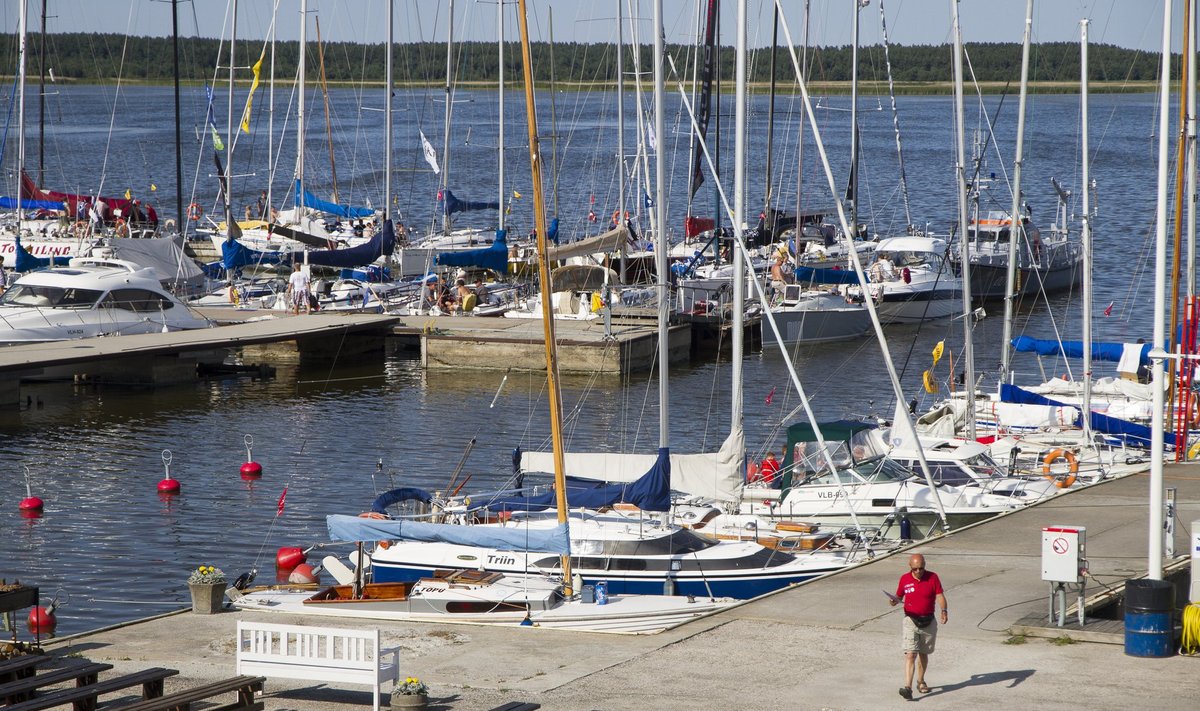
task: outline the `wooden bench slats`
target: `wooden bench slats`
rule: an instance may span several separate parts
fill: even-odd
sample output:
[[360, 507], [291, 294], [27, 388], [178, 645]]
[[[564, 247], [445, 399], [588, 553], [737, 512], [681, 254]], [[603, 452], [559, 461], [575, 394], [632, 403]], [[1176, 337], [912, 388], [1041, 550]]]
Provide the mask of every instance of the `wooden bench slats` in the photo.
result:
[[521, 702], [515, 701], [513, 702], [509, 702], [491, 709], [488, 711], [535, 711], [541, 708], [539, 704], [528, 702]]
[[75, 711], [85, 711], [96, 707], [98, 696], [141, 685], [143, 698], [148, 699], [163, 696], [163, 680], [180, 672], [176, 670], [156, 667], [125, 675], [101, 680], [85, 686], [44, 693], [31, 700], [4, 707], [4, 711], [37, 711], [71, 703]]
[[14, 680], [20, 679], [34, 674], [37, 666], [50, 661], [53, 657], [42, 655], [27, 654], [0, 661], [0, 684], [4, 684]]
[[112, 664], [94, 663], [89, 662], [49, 671], [33, 676], [0, 685], [0, 699], [5, 699], [9, 703], [25, 700], [25, 696], [30, 692], [41, 687], [73, 680], [80, 686], [94, 682], [99, 672], [106, 671], [113, 668]]
[[205, 711], [231, 711], [238, 709], [249, 711], [262, 710], [264, 706], [263, 702], [255, 700], [255, 692], [261, 692], [266, 677], [242, 675], [195, 687], [168, 695], [110, 708], [122, 711], [173, 711], [177, 709], [188, 710], [192, 703], [208, 699], [213, 696], [235, 691], [239, 694], [236, 702], [208, 709]]

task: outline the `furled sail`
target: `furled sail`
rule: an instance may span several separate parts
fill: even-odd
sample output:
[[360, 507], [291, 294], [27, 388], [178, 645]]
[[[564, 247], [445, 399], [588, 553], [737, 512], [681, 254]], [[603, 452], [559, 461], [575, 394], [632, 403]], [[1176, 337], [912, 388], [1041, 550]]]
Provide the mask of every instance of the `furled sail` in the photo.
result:
[[[644, 511], [667, 511], [670, 507], [671, 469], [672, 458], [668, 448], [660, 448], [649, 469], [636, 479], [620, 483], [594, 484], [602, 478], [567, 464], [567, 471], [579, 473], [593, 482], [590, 486], [574, 478], [567, 488], [567, 506], [595, 509], [622, 503], [634, 504]], [[494, 511], [506, 511], [546, 510], [556, 505], [555, 493], [551, 492], [543, 495], [523, 497], [517, 496], [501, 497], [487, 503], [487, 509]], [[549, 453], [538, 453], [549, 459]], [[544, 466], [540, 464], [536, 468], [544, 470]]]
[[462, 200], [453, 195], [449, 188], [442, 191], [444, 202], [444, 208], [446, 216], [458, 212], [491, 209], [500, 209], [499, 202], [483, 202]]
[[297, 179], [295, 186], [297, 202], [305, 206], [339, 217], [350, 219], [365, 218], [373, 216], [374, 212], [373, 208], [338, 204], [323, 200], [306, 190], [301, 191], [301, 183]]
[[475, 266], [492, 270], [503, 274], [507, 273], [508, 261], [508, 247], [506, 238], [507, 230], [497, 230], [494, 242], [485, 248], [439, 253], [436, 258], [436, 264], [443, 266], [470, 267]]

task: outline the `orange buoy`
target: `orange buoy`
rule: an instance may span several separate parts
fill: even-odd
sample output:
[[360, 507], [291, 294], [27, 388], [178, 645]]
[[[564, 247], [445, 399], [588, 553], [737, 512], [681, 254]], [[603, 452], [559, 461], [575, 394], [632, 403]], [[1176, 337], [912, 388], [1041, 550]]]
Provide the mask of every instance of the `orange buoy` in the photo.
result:
[[278, 568], [285, 570], [290, 570], [295, 568], [306, 561], [306, 555], [302, 548], [295, 547], [282, 547], [277, 550], [276, 564]]
[[289, 582], [295, 584], [309, 584], [318, 582], [319, 578], [319, 573], [314, 567], [306, 563], [301, 563], [294, 568], [288, 578]]

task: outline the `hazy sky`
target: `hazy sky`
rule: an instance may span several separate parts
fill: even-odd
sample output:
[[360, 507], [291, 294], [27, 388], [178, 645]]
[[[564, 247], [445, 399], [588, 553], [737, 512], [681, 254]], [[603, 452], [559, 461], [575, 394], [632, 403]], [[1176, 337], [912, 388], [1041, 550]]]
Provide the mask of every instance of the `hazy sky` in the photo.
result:
[[[1035, 1], [1034, 41], [1077, 40], [1079, 19], [1091, 18], [1090, 41], [1156, 51], [1160, 46], [1162, 2], [1158, 0], [1039, 0]], [[142, 35], [170, 35], [170, 0], [48, 0], [48, 32], [82, 31]], [[549, 37], [548, 7], [553, 9], [555, 42], [614, 41], [617, 0], [529, 0], [531, 33], [537, 40]], [[319, 18], [323, 39], [381, 42], [386, 38], [386, 0], [308, 0], [310, 14]], [[885, 0], [889, 37], [895, 44], [939, 44], [950, 39], [950, 0]], [[1018, 42], [1021, 38], [1025, 2], [1021, 0], [962, 0], [960, 7], [964, 34], [967, 42]], [[449, 0], [394, 0], [396, 42], [445, 39]], [[275, 6], [279, 39], [298, 38], [300, 0], [239, 0], [238, 38], [264, 38]], [[854, 0], [811, 0], [810, 36], [814, 45], [849, 45]], [[229, 36], [229, 2], [222, 0], [179, 0], [180, 31], [183, 36]], [[485, 40], [495, 38], [496, 0], [455, 0], [454, 9], [455, 38]], [[696, 35], [695, 20], [701, 0], [663, 0], [667, 41], [688, 42]], [[751, 44], [758, 46], [770, 43], [772, 0], [748, 0]], [[880, 0], [873, 0], [860, 14], [861, 41], [868, 45], [880, 41]], [[634, 25], [648, 43], [652, 0], [621, 0], [627, 17], [632, 6], [643, 19]], [[804, 0], [785, 0], [786, 18], [796, 42], [801, 42]], [[4, 26], [17, 30], [19, 0], [2, 0]], [[506, 37], [517, 38], [515, 0], [505, 0]], [[27, 0], [31, 32], [40, 29], [41, 2]], [[732, 30], [736, 0], [722, 0], [723, 26]], [[1174, 25], [1181, 26], [1181, 0], [1175, 0]], [[309, 22], [308, 34], [315, 39], [315, 22]], [[722, 42], [733, 44], [729, 31]], [[632, 33], [626, 21], [626, 41]]]

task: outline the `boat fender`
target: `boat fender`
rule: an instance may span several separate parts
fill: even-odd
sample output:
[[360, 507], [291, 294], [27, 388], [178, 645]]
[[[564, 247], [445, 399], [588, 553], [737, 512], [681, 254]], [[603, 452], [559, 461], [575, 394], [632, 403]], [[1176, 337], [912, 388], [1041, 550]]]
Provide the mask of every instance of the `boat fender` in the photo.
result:
[[236, 578], [232, 584], [233, 587], [239, 591], [244, 590], [252, 583], [256, 576], [257, 570], [252, 570], [242, 574]]
[[203, 210], [199, 203], [193, 202], [188, 205], [187, 216], [190, 221], [198, 221], [203, 215]]
[[280, 569], [291, 570], [306, 560], [306, 554], [301, 548], [295, 547], [282, 547], [277, 550], [276, 564]]
[[904, 267], [901, 272], [902, 277], [903, 281], [907, 284], [911, 283], [912, 277], [910, 269], [908, 267]]
[[288, 582], [295, 584], [310, 584], [318, 582], [319, 575], [316, 569], [312, 566], [306, 563], [301, 563], [295, 567], [289, 575]]
[[1188, 460], [1193, 460], [1200, 456], [1200, 441], [1196, 441], [1190, 448], [1187, 455]]
[[[1056, 487], [1065, 489], [1070, 487], [1076, 482], [1079, 469], [1078, 459], [1074, 452], [1060, 448], [1056, 448], [1048, 452], [1043, 459], [1043, 476], [1054, 483]], [[1051, 464], [1061, 458], [1067, 460], [1069, 472], [1066, 476], [1051, 474]]]

